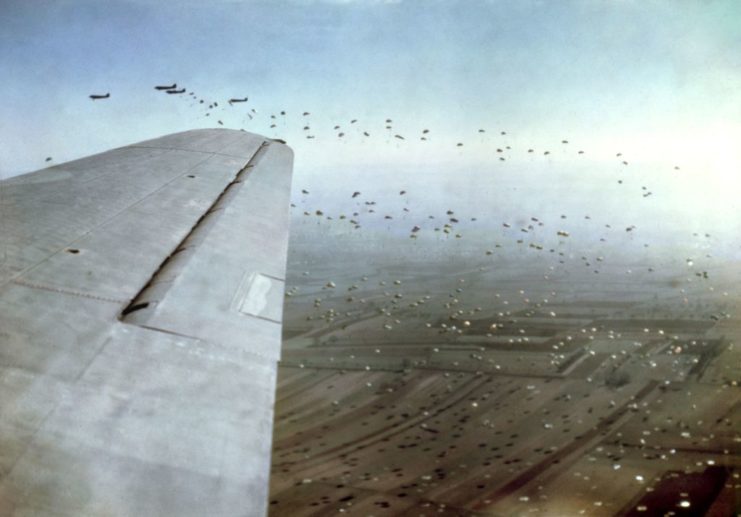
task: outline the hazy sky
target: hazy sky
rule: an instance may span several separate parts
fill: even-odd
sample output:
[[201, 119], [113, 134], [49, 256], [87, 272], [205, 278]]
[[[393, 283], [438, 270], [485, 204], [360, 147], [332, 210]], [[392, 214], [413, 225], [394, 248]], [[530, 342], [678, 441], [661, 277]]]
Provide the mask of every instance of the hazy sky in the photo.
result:
[[[495, 148], [510, 145], [511, 170], [531, 181], [568, 181], [594, 192], [607, 177], [614, 193], [618, 151], [643, 175], [635, 182], [655, 188], [660, 209], [674, 218], [684, 210], [703, 224], [738, 228], [741, 152], [741, 9], [739, 1], [564, 0], [358, 1], [88, 1], [0, 0], [0, 93], [4, 103], [0, 120], [0, 177], [42, 168], [48, 155], [58, 162], [167, 133], [199, 127], [233, 127], [283, 138], [296, 150], [296, 183], [329, 192], [378, 182], [368, 172], [376, 166], [384, 178], [403, 176], [405, 167], [429, 168], [439, 180], [430, 187], [444, 197], [454, 179], [445, 176], [446, 167], [459, 170], [498, 166]], [[207, 118], [204, 106], [153, 90], [153, 85], [173, 82], [220, 106]], [[228, 107], [227, 98], [249, 96], [249, 103]], [[110, 100], [92, 102], [87, 95], [108, 92]], [[479, 188], [466, 187], [457, 196], [475, 196]], [[419, 141], [422, 129], [430, 129], [428, 142]], [[584, 149], [586, 161], [577, 162], [576, 149]], [[421, 173], [410, 184], [429, 183]], [[540, 161], [524, 153], [535, 147]], [[385, 129], [385, 119], [393, 119], [393, 130]], [[546, 160], [542, 150], [554, 150]], [[553, 171], [573, 171], [563, 177]]]

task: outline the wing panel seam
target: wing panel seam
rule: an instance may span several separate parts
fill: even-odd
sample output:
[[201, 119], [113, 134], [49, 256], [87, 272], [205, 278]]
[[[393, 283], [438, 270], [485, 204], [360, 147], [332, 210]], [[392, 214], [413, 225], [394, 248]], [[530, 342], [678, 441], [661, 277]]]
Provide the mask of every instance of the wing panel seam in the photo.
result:
[[164, 260], [151, 276], [149, 280], [122, 311], [119, 317], [121, 321], [127, 322], [127, 315], [135, 311], [135, 305], [145, 309], [152, 300], [144, 299], [150, 287], [155, 284], [166, 268], [177, 261], [189, 260], [183, 257], [179, 252], [189, 247], [189, 243], [193, 241], [207, 227], [207, 223], [217, 216], [227, 194], [232, 187], [241, 184], [246, 175], [255, 167], [270, 145], [267, 141], [263, 141], [248, 162], [240, 169], [208, 208], [204, 212], [191, 229]]
[[29, 282], [19, 278], [15, 278], [11, 283], [30, 288], [65, 294], [101, 301], [119, 304], [125, 303], [125, 300], [110, 298], [89, 293], [63, 288]]

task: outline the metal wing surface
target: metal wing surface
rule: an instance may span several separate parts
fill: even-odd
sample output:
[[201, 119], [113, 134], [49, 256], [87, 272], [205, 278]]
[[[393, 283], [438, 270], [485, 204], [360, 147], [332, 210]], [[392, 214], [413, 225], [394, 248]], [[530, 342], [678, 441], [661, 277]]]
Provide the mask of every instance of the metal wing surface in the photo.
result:
[[288, 234], [292, 151], [283, 144], [247, 132], [218, 129], [188, 131], [136, 144], [0, 182], [0, 515], [98, 516], [103, 515], [261, 515], [266, 512], [276, 371], [280, 350], [282, 307]]

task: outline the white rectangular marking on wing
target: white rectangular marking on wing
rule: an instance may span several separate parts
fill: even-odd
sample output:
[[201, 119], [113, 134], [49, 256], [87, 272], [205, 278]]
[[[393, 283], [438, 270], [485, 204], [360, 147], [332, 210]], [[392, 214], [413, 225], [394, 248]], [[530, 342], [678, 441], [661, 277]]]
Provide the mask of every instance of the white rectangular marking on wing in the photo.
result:
[[241, 302], [239, 302], [239, 310], [243, 313], [255, 316], [261, 316], [267, 305], [268, 301], [268, 294], [272, 287], [272, 283], [271, 279], [259, 273], [252, 273], [249, 278], [246, 284], [248, 286], [241, 297]]

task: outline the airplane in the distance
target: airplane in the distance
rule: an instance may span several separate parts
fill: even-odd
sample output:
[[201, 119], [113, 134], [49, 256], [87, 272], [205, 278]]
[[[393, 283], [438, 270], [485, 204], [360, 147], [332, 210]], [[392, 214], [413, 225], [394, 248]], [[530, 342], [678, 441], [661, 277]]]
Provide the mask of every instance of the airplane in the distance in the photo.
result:
[[110, 97], [110, 93], [107, 93], [103, 95], [97, 94], [93, 94], [89, 95], [90, 99], [94, 101], [97, 100], [106, 99]]
[[257, 516], [266, 514], [277, 365], [280, 349], [293, 153], [287, 146], [254, 134], [220, 128], [177, 133], [1, 181], [0, 185], [0, 388], [0, 515], [98, 516], [102, 515]]

